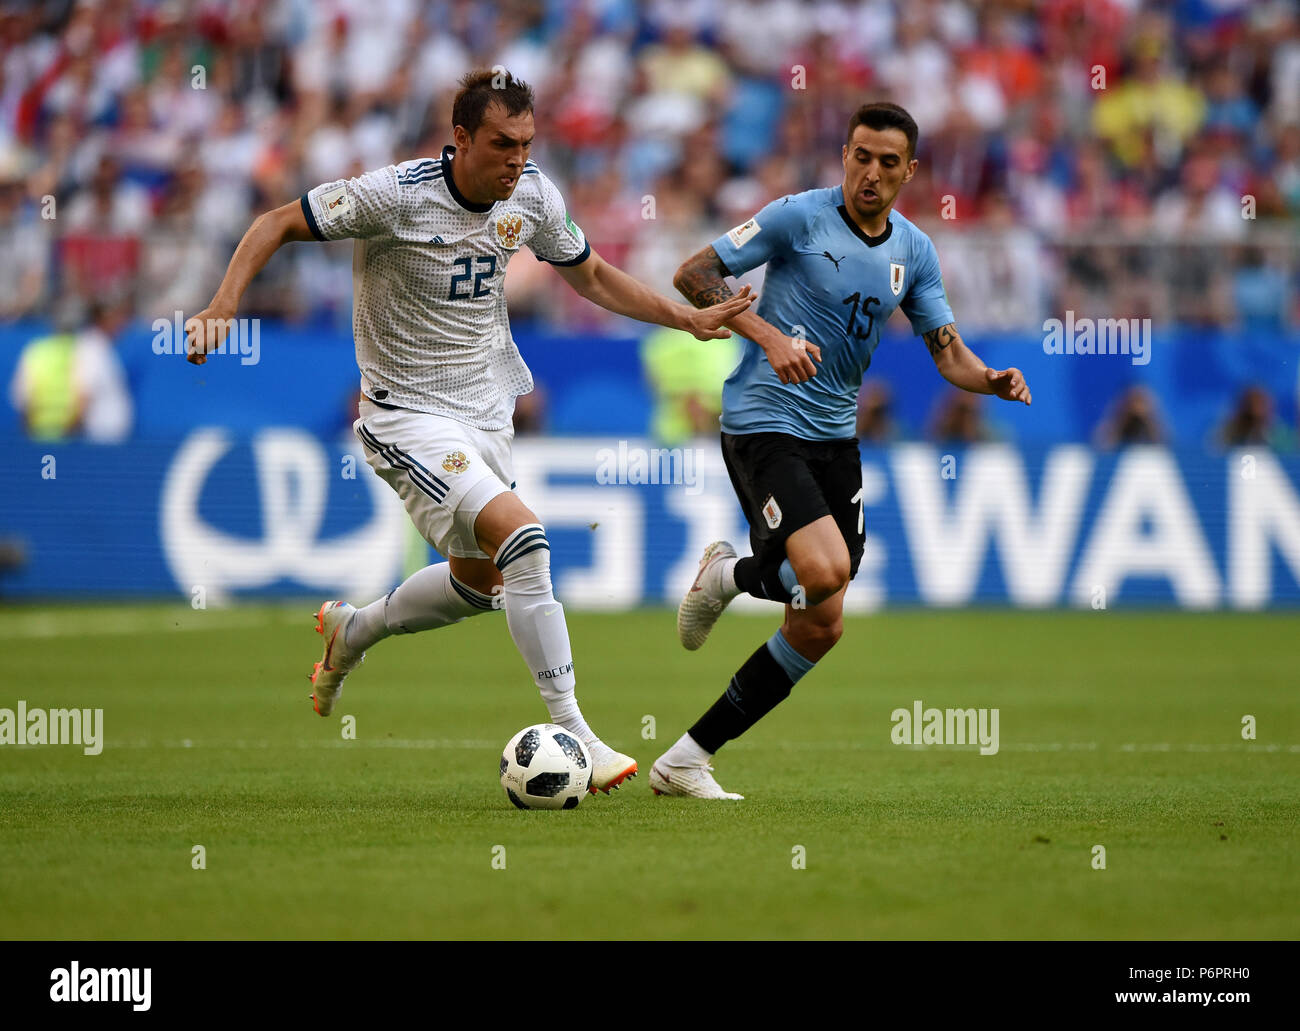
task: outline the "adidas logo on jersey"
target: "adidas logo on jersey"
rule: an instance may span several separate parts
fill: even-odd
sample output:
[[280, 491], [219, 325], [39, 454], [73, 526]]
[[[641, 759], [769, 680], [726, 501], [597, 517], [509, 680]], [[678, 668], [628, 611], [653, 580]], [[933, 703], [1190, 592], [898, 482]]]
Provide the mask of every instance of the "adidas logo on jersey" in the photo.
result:
[[430, 244], [435, 244], [440, 245], [445, 243], [441, 235], [438, 235], [429, 241]]

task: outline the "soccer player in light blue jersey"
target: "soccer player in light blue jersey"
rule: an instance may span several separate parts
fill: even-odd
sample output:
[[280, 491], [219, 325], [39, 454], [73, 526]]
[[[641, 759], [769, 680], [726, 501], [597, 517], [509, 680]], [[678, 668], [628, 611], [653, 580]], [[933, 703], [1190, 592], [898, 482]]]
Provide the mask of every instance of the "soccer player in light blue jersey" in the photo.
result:
[[763, 296], [755, 307], [727, 324], [744, 338], [743, 358], [723, 386], [722, 447], [729, 474], [751, 529], [752, 557], [739, 558], [730, 542], [716, 541], [705, 550], [696, 579], [678, 609], [678, 635], [687, 650], [699, 649], [726, 605], [740, 593], [785, 603], [785, 623], [736, 672], [722, 696], [652, 767], [650, 783], [657, 794], [732, 799], [743, 797], [723, 790], [711, 775], [713, 754], [772, 710], [841, 637], [844, 594], [861, 560], [864, 543], [861, 468], [855, 429], [856, 398], [885, 321], [900, 306], [946, 380], [963, 389], [1029, 405], [1031, 395], [1019, 369], [991, 370], [962, 342], [947, 302], [935, 248], [928, 237], [892, 208], [901, 188], [916, 172], [917, 125], [907, 112], [893, 103], [865, 104], [849, 119], [842, 185], [779, 198], [682, 264], [674, 285], [699, 308], [733, 295], [725, 280], [766, 264]]

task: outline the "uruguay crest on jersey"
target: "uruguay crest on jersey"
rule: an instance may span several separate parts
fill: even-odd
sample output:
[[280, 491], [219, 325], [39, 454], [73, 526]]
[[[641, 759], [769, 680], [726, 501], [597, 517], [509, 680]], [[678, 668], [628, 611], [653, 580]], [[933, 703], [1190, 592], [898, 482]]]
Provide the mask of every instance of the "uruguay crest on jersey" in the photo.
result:
[[769, 528], [774, 530], [779, 528], [783, 517], [782, 511], [774, 496], [775, 495], [769, 494], [762, 507], [762, 513]]
[[899, 296], [903, 288], [905, 269], [905, 264], [890, 261], [890, 286], [894, 296]]

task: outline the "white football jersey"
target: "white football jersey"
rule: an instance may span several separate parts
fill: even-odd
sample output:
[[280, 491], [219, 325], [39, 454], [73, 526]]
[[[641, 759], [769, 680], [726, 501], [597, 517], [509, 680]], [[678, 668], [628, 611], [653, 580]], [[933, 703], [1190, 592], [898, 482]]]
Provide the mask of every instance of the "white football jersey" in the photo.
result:
[[524, 244], [539, 258], [557, 265], [577, 265], [591, 254], [584, 235], [568, 216], [560, 190], [529, 160], [510, 199], [485, 205], [471, 203], [456, 189], [450, 170], [455, 148], [447, 146], [439, 159], [412, 160], [316, 187], [302, 197], [302, 210], [313, 233], [321, 240], [355, 238], [353, 263], [355, 347], [363, 394], [380, 404], [444, 415], [480, 429], [502, 429], [510, 424], [515, 397], [533, 390], [533, 379], [511, 336], [503, 287], [506, 264]]

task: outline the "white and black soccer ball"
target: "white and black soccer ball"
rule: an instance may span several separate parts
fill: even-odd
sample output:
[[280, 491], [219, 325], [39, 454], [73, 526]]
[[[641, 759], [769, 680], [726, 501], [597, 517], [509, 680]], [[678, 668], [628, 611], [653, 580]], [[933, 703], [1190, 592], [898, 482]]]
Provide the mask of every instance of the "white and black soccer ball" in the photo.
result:
[[572, 734], [556, 724], [541, 724], [528, 727], [517, 733], [506, 745], [500, 761], [500, 781], [512, 803], [522, 809], [574, 809], [589, 790], [592, 773], [592, 762], [587, 747]]

